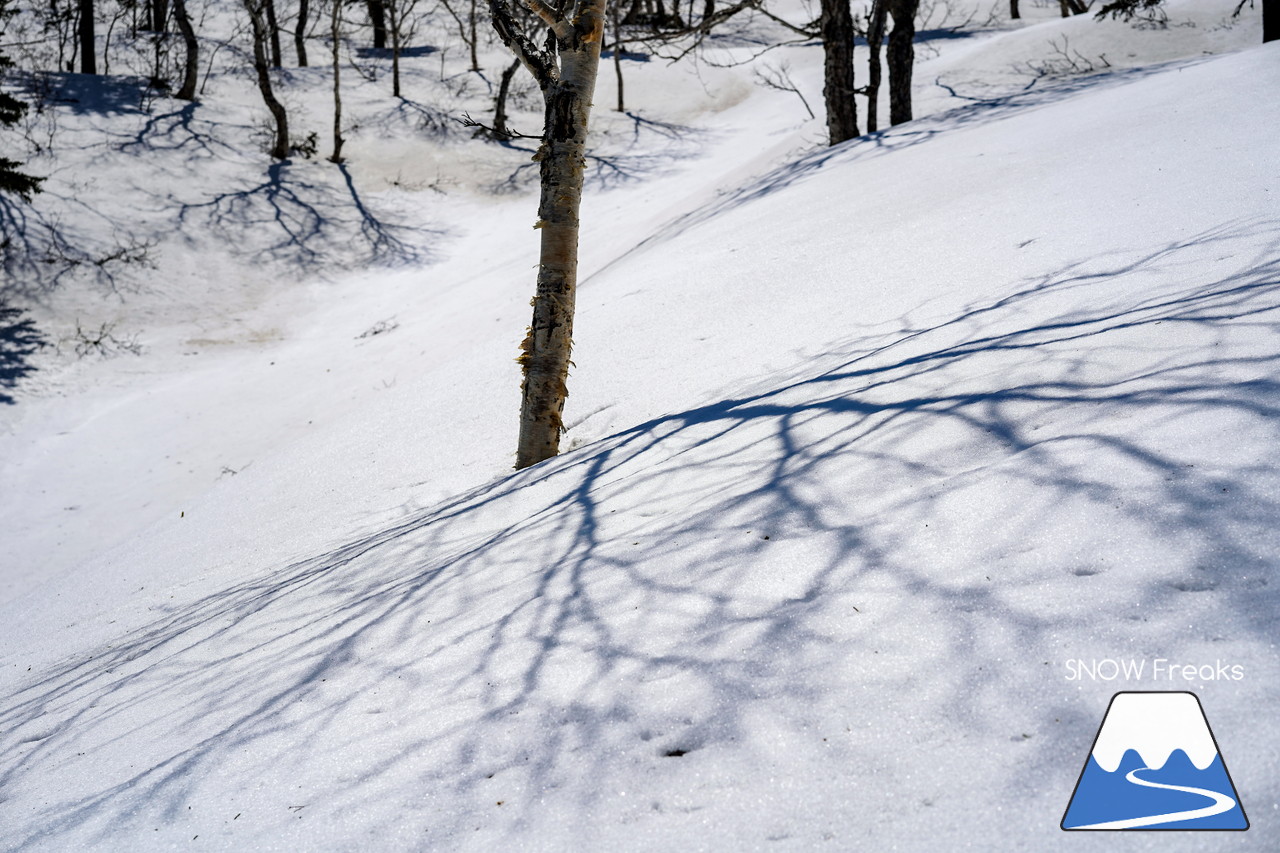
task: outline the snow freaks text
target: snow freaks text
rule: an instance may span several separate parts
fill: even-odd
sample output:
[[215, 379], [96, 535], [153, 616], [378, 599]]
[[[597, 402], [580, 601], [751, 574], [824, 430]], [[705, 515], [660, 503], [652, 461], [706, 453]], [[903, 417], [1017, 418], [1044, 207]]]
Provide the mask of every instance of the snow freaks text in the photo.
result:
[[1066, 681], [1092, 681], [1109, 682], [1120, 681], [1187, 682], [1242, 681], [1245, 677], [1244, 665], [1227, 663], [1219, 659], [1211, 663], [1185, 663], [1162, 658], [1150, 659], [1077, 659], [1065, 661]]

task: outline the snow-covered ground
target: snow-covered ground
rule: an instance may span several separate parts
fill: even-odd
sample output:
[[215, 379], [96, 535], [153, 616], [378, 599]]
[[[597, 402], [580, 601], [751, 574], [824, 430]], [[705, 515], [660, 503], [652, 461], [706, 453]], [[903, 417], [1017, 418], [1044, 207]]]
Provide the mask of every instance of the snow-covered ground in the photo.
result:
[[[422, 129], [380, 80], [353, 82], [351, 162], [344, 172], [321, 158], [274, 167], [252, 144], [257, 113], [249, 80], [227, 74], [197, 108], [94, 90], [61, 108], [45, 210], [88, 242], [146, 246], [147, 264], [81, 264], [65, 280], [13, 276], [6, 291], [50, 341], [0, 407], [0, 847], [7, 849], [830, 849], [834, 850], [1275, 849], [1280, 815], [1279, 687], [1280, 384], [1280, 46], [1262, 46], [1256, 9], [1232, 22], [1233, 1], [1174, 2], [1166, 29], [1056, 17], [1056, 5], [1024, 3], [1028, 18], [925, 39], [917, 50], [917, 121], [828, 150], [797, 95], [755, 86], [750, 67], [628, 62], [629, 115], [612, 114], [613, 80], [602, 72], [565, 443], [570, 453], [512, 473], [519, 377], [513, 358], [527, 318], [536, 252], [528, 153]], [[1057, 827], [1112, 693], [1123, 688], [1197, 692], [1253, 827], [1243, 834], [1064, 834]], [[755, 63], [785, 61], [810, 104], [821, 104], [821, 50], [811, 45], [767, 53]], [[1142, 681], [1070, 680], [1069, 660], [1147, 660]], [[144, 344], [141, 355], [75, 356], [75, 322]], [[326, 76], [298, 71], [288, 97], [323, 130]], [[1243, 678], [1151, 679], [1154, 660], [1242, 667]], [[1065, 35], [1072, 53], [1110, 67], [1081, 75], [1054, 63]], [[409, 68], [412, 86], [442, 86], [431, 54]], [[751, 49], [729, 38], [703, 59], [745, 58]]]

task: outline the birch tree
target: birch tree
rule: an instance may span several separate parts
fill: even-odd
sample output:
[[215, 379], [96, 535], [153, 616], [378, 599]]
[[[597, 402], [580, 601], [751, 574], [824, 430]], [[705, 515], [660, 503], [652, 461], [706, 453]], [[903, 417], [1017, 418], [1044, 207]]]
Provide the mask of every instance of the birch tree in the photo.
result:
[[536, 227], [541, 231], [540, 261], [532, 318], [518, 360], [523, 369], [522, 398], [516, 468], [528, 467], [558, 454], [571, 349], [576, 290], [579, 213], [585, 166], [585, 144], [604, 28], [606, 0], [570, 0], [559, 10], [540, 0], [523, 0], [524, 4], [550, 32], [541, 47], [518, 21], [512, 0], [489, 0], [493, 25], [500, 39], [530, 71], [543, 93], [545, 109], [542, 142], [534, 158], [540, 163], [541, 193]]

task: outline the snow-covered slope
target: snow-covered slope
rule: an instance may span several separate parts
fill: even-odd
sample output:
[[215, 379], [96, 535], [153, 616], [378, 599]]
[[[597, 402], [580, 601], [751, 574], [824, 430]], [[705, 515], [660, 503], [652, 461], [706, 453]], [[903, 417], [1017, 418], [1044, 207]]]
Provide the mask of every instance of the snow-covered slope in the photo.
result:
[[[589, 201], [567, 440], [576, 450], [529, 470], [507, 474], [516, 405], [511, 329], [523, 324], [531, 276], [527, 220], [523, 206], [468, 200], [449, 220], [457, 232], [434, 267], [319, 283], [296, 316], [287, 291], [254, 310], [280, 333], [189, 367], [38, 405], [14, 426], [4, 483], [33, 504], [55, 464], [96, 496], [154, 497], [155, 521], [138, 532], [122, 506], [115, 546], [42, 577], [27, 568], [57, 536], [52, 504], [29, 510], [0, 618], [0, 838], [11, 848], [441, 849], [1115, 849], [1114, 835], [1063, 836], [1057, 825], [1114, 683], [1067, 681], [1064, 660], [1130, 657], [1241, 664], [1245, 679], [1158, 685], [1199, 692], [1254, 828], [1214, 841], [1223, 848], [1273, 846], [1280, 746], [1274, 721], [1280, 500], [1277, 361], [1280, 308], [1279, 121], [1280, 52], [1273, 46], [1100, 76], [1050, 81], [994, 100], [961, 103], [872, 138], [787, 158], [814, 130], [787, 126], [782, 93], [762, 93], [705, 120], [705, 159]], [[1124, 838], [1128, 848], [1204, 849], [1201, 835]], [[225, 474], [210, 488], [158, 472], [178, 463]]]

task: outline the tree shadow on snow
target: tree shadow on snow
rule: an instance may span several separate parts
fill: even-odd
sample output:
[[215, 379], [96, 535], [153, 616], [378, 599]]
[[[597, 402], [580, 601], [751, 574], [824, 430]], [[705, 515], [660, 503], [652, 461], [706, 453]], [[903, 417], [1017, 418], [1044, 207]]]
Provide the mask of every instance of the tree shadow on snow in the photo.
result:
[[[907, 828], [928, 824], [927, 812], [875, 798], [928, 783], [895, 777], [910, 745], [1007, 767], [1011, 796], [1060, 781], [1067, 796], [1088, 721], [1048, 687], [1047, 657], [1071, 631], [1116, 632], [1135, 644], [1186, 641], [1145, 635], [1145, 620], [1193, 602], [1216, 601], [1234, 640], [1270, 641], [1280, 610], [1275, 564], [1280, 483], [1271, 460], [1242, 457], [1233, 446], [1280, 446], [1280, 355], [1256, 343], [1280, 321], [1280, 222], [1233, 222], [1165, 247], [1068, 265], [951, 314], [889, 330], [854, 332], [803, 363], [707, 404], [660, 416], [317, 555], [185, 605], [86, 657], [36, 675], [0, 705], [0, 790], [19, 791], [39, 773], [59, 784], [34, 811], [3, 815], [18, 846], [73, 837], [103, 842], [185, 817], [219, 779], [251, 778], [268, 789], [298, 773], [309, 787], [292, 795], [344, 820], [343, 831], [429, 839], [440, 846], [482, 826], [490, 841], [513, 843], [565, 811], [540, 812], [540, 797], [574, 804], [582, 822], [619, 788], [633, 793], [629, 806], [612, 799], [610, 819], [643, 820], [654, 802], [697, 810], [735, 792], [697, 753], [733, 754], [763, 778], [778, 777], [798, 755], [825, 756], [831, 779], [779, 779], [843, 826], [892, 806]], [[124, 740], [132, 767], [94, 764]], [[867, 731], [865, 719], [896, 720], [896, 732]], [[429, 808], [438, 795], [472, 809]], [[283, 828], [288, 814], [255, 816]], [[1197, 429], [1217, 442], [1187, 444]], [[1176, 543], [1176, 558], [1152, 547]]]
[[179, 232], [210, 235], [234, 254], [257, 263], [271, 262], [296, 273], [313, 274], [365, 265], [396, 266], [426, 263], [433, 257], [431, 247], [445, 232], [413, 222], [407, 210], [400, 215], [389, 214], [385, 203], [371, 202], [359, 191], [346, 164], [334, 167], [341, 178], [340, 184], [294, 169], [289, 161], [271, 163], [262, 177], [243, 181], [238, 188], [181, 204], [176, 220]]
[[33, 320], [24, 317], [21, 309], [8, 307], [0, 302], [0, 404], [13, 404], [16, 400], [5, 390], [15, 388], [21, 379], [35, 370], [30, 357], [48, 344], [47, 338], [36, 326]]
[[928, 143], [937, 137], [967, 126], [984, 124], [1066, 100], [1091, 90], [1128, 84], [1178, 66], [1187, 66], [1212, 59], [1205, 57], [1140, 68], [1110, 71], [1103, 73], [1034, 80], [1017, 91], [991, 95], [972, 95], [962, 92], [938, 79], [935, 84], [950, 92], [961, 104], [953, 109], [918, 119], [887, 130], [870, 133], [836, 146], [821, 148], [722, 193], [715, 199], [671, 221], [634, 246], [626, 255], [632, 254], [727, 212], [767, 197], [794, 185], [819, 178], [828, 167], [837, 167]]

